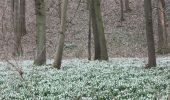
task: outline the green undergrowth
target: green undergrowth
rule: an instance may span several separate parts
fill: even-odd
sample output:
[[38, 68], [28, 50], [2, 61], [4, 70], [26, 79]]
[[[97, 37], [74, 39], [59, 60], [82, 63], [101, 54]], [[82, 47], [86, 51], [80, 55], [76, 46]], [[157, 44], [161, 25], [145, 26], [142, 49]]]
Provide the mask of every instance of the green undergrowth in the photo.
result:
[[68, 60], [64, 60], [62, 64], [62, 69], [60, 70], [55, 69], [49, 66], [52, 62], [50, 59], [48, 62], [48, 66], [42, 66], [38, 67], [32, 65], [33, 61], [27, 61], [13, 62], [16, 66], [16, 67], [21, 69], [24, 73], [23, 76], [23, 80], [15, 69], [8, 64], [4, 62], [0, 62], [0, 100], [61, 100], [166, 100], [168, 93], [168, 82], [170, 79], [170, 59], [166, 58], [160, 58], [156, 61], [158, 62], [157, 67], [149, 69], [143, 69], [146, 63], [146, 59], [130, 58], [115, 58], [108, 61], [92, 61], [76, 59]]

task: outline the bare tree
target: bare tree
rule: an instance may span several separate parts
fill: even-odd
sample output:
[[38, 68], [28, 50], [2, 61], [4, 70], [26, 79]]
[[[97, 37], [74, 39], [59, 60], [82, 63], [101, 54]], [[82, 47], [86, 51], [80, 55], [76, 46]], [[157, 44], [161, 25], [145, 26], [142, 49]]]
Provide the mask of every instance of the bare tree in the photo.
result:
[[90, 2], [92, 1], [88, 0], [87, 6], [89, 7], [87, 7], [89, 11], [89, 28], [88, 41], [88, 60], [91, 60], [91, 31], [92, 19], [91, 15]]
[[67, 10], [68, 0], [63, 0], [62, 2], [61, 17], [61, 24], [60, 31], [61, 29], [60, 35], [58, 49], [55, 54], [55, 56], [53, 66], [54, 67], [58, 69], [62, 68], [61, 67], [61, 63], [63, 52], [65, 38], [66, 24]]
[[16, 56], [21, 56], [23, 53], [21, 41], [22, 39], [22, 35], [23, 37], [26, 33], [26, 29], [25, 14], [25, 0], [12, 0], [11, 2], [12, 6], [11, 4], [12, 12], [13, 19], [14, 35], [14, 48], [13, 55]]
[[20, 0], [20, 13], [21, 27], [21, 32], [22, 36], [26, 35], [27, 34], [26, 30], [26, 26], [25, 15], [25, 0]]
[[90, 3], [90, 11], [91, 9], [90, 13], [91, 11], [92, 24], [93, 32], [94, 40], [95, 52], [94, 59], [97, 60], [95, 59], [100, 59], [100, 49], [99, 36], [96, 23], [96, 18], [94, 6], [92, 2], [92, 0], [90, 0], [89, 5]]
[[158, 53], [163, 54], [170, 52], [169, 51], [167, 38], [168, 38], [167, 30], [166, 25], [166, 17], [165, 8], [166, 10], [165, 5], [165, 0], [158, 0]]
[[101, 12], [100, 4], [100, 0], [91, 0], [90, 5], [91, 5], [91, 9], [92, 23], [94, 37], [95, 47], [95, 59], [104, 60], [108, 60], [108, 55], [107, 50], [106, 41], [104, 33], [104, 29], [102, 17]]
[[36, 42], [37, 46], [36, 51], [36, 57], [34, 61], [34, 64], [38, 66], [42, 65], [46, 63], [46, 26], [45, 28], [46, 24], [46, 19], [45, 8], [45, 4], [44, 0], [35, 0], [35, 4], [36, 20]]
[[13, 1], [12, 2], [12, 9], [13, 13], [12, 11], [13, 17], [14, 24], [13, 22], [14, 28], [14, 47], [13, 56], [19, 56], [23, 54], [21, 43], [21, 39], [22, 35], [21, 30], [21, 26], [20, 11], [20, 0], [15, 0]]
[[144, 0], [144, 8], [145, 14], [146, 28], [147, 43], [148, 47], [148, 63], [146, 67], [147, 68], [156, 67], [156, 61], [155, 50], [155, 46], [153, 33], [153, 29], [152, 14], [152, 5], [151, 0]]
[[58, 10], [59, 18], [61, 18], [61, 6], [62, 0], [58, 0], [59, 4], [58, 5]]
[[127, 12], [131, 12], [132, 11], [129, 5], [129, 0], [125, 0], [125, 11]]
[[123, 8], [124, 10], [123, 4], [123, 0], [120, 0], [120, 12], [121, 14], [120, 17], [121, 15], [120, 19], [121, 23], [123, 21], [125, 21], [124, 14]]

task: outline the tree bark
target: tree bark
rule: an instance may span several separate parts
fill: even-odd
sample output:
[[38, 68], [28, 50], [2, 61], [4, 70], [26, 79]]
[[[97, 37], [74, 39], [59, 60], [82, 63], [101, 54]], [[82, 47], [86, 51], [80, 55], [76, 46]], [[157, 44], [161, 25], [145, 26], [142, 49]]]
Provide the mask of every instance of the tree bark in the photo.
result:
[[121, 13], [120, 17], [121, 15], [120, 19], [121, 23], [123, 21], [125, 21], [123, 7], [124, 9], [123, 4], [123, 0], [120, 0], [120, 13]]
[[132, 11], [129, 5], [129, 0], [125, 0], [125, 11], [127, 12], [131, 12]]
[[44, 64], [46, 64], [46, 30], [45, 32], [46, 28], [46, 23], [45, 4], [44, 0], [35, 0], [35, 4], [36, 20], [36, 46], [37, 44], [36, 53], [36, 57], [34, 61], [34, 64], [38, 66], [40, 66]]
[[59, 39], [59, 43], [58, 50], [56, 51], [54, 60], [53, 67], [59, 69], [61, 68], [61, 64], [63, 52], [65, 38], [66, 24], [66, 19], [67, 15], [65, 14], [67, 14], [67, 10], [68, 0], [63, 0], [62, 4], [61, 19], [61, 25], [60, 30], [61, 30]]
[[87, 7], [89, 11], [89, 28], [88, 41], [88, 60], [91, 60], [91, 30], [92, 20], [91, 13], [90, 4], [90, 0], [88, 0]]
[[14, 31], [14, 47], [13, 56], [19, 56], [23, 55], [23, 53], [21, 43], [21, 34], [22, 36], [21, 31], [21, 26], [20, 22], [21, 24], [20, 15], [20, 0], [15, 0], [13, 1], [12, 2], [13, 15], [13, 19]]
[[97, 59], [99, 60], [101, 55], [101, 50], [100, 46], [99, 37], [97, 26], [96, 17], [94, 5], [94, 1], [92, 0], [90, 0], [91, 10], [92, 26], [93, 30], [94, 41], [94, 45], [95, 51], [94, 60], [98, 60]]
[[59, 17], [61, 20], [61, 10], [62, 0], [57, 1], [59, 2], [58, 7], [58, 11]]
[[104, 31], [104, 29], [102, 17], [100, 5], [100, 0], [94, 0], [94, 4], [96, 17], [97, 27], [99, 36], [100, 48], [101, 49], [100, 52], [101, 54], [100, 59], [103, 60], [108, 60], [108, 56], [106, 42]]
[[165, 1], [163, 0], [158, 0], [158, 53], [163, 54], [168, 53], [168, 41], [167, 40], [168, 36], [166, 26], [166, 17], [165, 8], [166, 10], [165, 5]]
[[108, 56], [106, 42], [104, 33], [104, 29], [102, 17], [101, 12], [100, 4], [100, 0], [91, 0], [91, 10], [92, 20], [93, 32], [94, 36], [95, 48], [95, 61], [96, 59], [101, 60], [108, 60]]
[[26, 35], [27, 34], [26, 29], [25, 15], [25, 0], [20, 0], [20, 13], [21, 27], [21, 32], [22, 36]]
[[153, 33], [153, 29], [152, 16], [152, 5], [151, 0], [144, 0], [144, 8], [145, 14], [146, 28], [147, 43], [148, 47], [148, 65], [145, 67], [149, 68], [152, 67], [156, 67], [156, 61], [155, 50], [155, 46]]

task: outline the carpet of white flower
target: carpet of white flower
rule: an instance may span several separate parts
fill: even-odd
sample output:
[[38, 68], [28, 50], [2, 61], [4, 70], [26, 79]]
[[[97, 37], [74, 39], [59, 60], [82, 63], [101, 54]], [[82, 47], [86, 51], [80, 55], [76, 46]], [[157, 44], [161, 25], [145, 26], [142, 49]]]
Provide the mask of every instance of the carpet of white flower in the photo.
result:
[[[7, 64], [2, 62], [0, 64], [0, 100], [44, 100], [166, 100], [168, 93], [168, 82], [170, 78], [170, 59], [166, 58], [160, 58], [157, 60], [158, 64], [158, 67], [150, 69], [144, 69], [144, 65], [146, 64], [146, 59], [122, 58], [115, 59], [117, 58], [106, 61], [92, 61], [75, 59], [71, 60], [64, 60], [62, 64], [62, 70], [57, 70], [51, 67], [50, 65], [38, 67], [32, 65], [32, 61], [26, 61], [18, 62], [18, 66], [21, 67], [24, 72], [23, 76], [24, 81], [14, 69]], [[52, 61], [48, 61], [49, 65]]]

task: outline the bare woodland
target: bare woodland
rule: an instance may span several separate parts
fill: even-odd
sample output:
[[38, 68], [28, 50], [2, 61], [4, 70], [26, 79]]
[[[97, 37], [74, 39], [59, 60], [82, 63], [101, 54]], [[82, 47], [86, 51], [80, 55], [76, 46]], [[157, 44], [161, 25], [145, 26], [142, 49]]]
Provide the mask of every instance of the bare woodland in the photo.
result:
[[[170, 29], [170, 1], [168, 0], [96, 0], [0, 0], [0, 59], [8, 61], [13, 59], [24, 60], [34, 60], [33, 64], [37, 66], [45, 65], [48, 59], [54, 59], [52, 66], [55, 68], [60, 69], [62, 64], [62, 59], [73, 59], [73, 58], [104, 61], [108, 61], [110, 57], [111, 58], [147, 58], [147, 63], [144, 68], [156, 67], [157, 65], [156, 59], [160, 57], [170, 57], [170, 34], [169, 36]], [[18, 73], [22, 76], [23, 73]]]
[[[22, 0], [11, 1], [6, 0], [6, 1], [1, 2], [2, 13], [1, 20], [1, 42], [2, 50], [1, 57], [11, 57], [22, 56], [23, 59], [30, 59], [35, 58], [35, 65], [42, 65], [46, 60], [46, 48], [47, 50], [47, 58], [55, 58], [56, 62], [60, 65], [62, 57], [67, 58], [72, 58], [76, 57], [80, 58], [84, 58], [88, 56], [94, 56], [94, 59], [106, 60], [110, 57], [146, 57], [148, 51], [148, 58], [149, 56], [148, 65], [156, 66], [156, 57], [155, 52], [161, 54], [165, 54], [169, 53], [168, 38], [168, 19], [166, 15], [168, 15], [168, 6], [164, 0], [158, 0], [157, 2], [145, 1], [144, 2], [138, 1], [133, 1], [129, 2], [128, 0], [124, 1], [95, 1], [91, 0], [83, 1], [66, 1], [58, 2], [53, 1], [47, 2], [40, 0], [35, 0], [35, 2], [28, 1]], [[91, 35], [94, 40], [94, 45], [91, 41]], [[95, 49], [91, 49], [91, 44]], [[87, 32], [92, 32], [93, 34], [89, 33]], [[87, 27], [90, 25], [92, 27]], [[140, 16], [144, 15], [145, 17]], [[58, 43], [59, 45], [57, 49]], [[145, 9], [138, 9], [143, 8]]]

